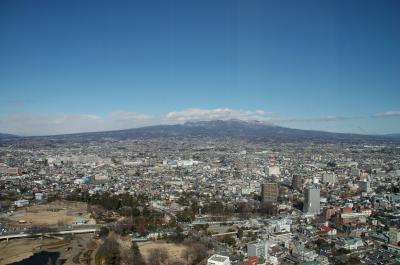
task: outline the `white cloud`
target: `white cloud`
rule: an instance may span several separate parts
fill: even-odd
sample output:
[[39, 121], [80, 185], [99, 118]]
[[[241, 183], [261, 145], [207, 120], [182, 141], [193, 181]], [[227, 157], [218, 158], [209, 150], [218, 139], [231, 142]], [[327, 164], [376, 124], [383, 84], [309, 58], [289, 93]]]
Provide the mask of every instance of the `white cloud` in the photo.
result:
[[112, 112], [110, 115], [112, 119], [118, 122], [130, 122], [128, 121], [135, 122], [148, 122], [153, 120], [157, 118], [154, 116], [136, 112], [118, 111], [115, 112]]
[[236, 110], [228, 108], [204, 109], [193, 108], [180, 111], [172, 112], [167, 113], [166, 118], [167, 121], [180, 123], [188, 121], [213, 120], [219, 119], [220, 120], [236, 119], [245, 120], [252, 120], [269, 121], [272, 113], [268, 113], [262, 110], [250, 111]]
[[319, 117], [316, 119], [314, 120], [321, 121], [336, 121], [340, 119], [344, 119], [336, 116], [321, 116], [323, 117]]
[[16, 113], [6, 116], [0, 117], [0, 131], [21, 135], [35, 135], [58, 134], [93, 131], [103, 128], [104, 120], [100, 117], [95, 115], [85, 114], [59, 114], [45, 115], [22, 112], [23, 113]]
[[22, 112], [24, 113], [15, 113], [5, 116], [0, 116], [0, 133], [10, 133], [20, 135], [45, 135], [62, 134], [99, 131], [126, 129], [155, 124], [159, 123], [162, 121], [157, 117], [141, 113], [120, 111], [117, 111], [103, 117], [90, 114], [56, 114], [46, 115]]
[[400, 116], [400, 111], [385, 111], [387, 112], [377, 113], [372, 116], [377, 117], [396, 117]]
[[0, 102], [3, 103], [12, 105], [17, 106], [22, 106], [28, 104], [29, 102], [28, 100], [20, 99], [8, 99], [6, 100], [1, 100]]
[[299, 118], [285, 119], [281, 119], [273, 120], [273, 122], [291, 123], [292, 122], [327, 122], [336, 121], [340, 120], [349, 119], [349, 118], [333, 116], [320, 116], [322, 117], [306, 118]]
[[106, 119], [106, 130], [113, 130], [126, 129], [145, 126], [157, 124], [161, 123], [160, 117], [155, 116], [137, 112], [117, 111], [109, 114]]

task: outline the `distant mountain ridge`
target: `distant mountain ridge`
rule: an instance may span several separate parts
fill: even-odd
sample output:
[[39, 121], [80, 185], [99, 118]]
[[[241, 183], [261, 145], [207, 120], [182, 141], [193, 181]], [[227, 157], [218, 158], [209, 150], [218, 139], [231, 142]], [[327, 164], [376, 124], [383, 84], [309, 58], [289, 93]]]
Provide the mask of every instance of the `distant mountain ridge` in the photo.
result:
[[102, 138], [126, 139], [133, 138], [142, 139], [166, 137], [215, 137], [219, 138], [230, 137], [234, 137], [247, 139], [270, 140], [287, 140], [291, 141], [296, 140], [341, 140], [345, 141], [384, 140], [400, 140], [399, 135], [386, 136], [382, 135], [366, 135], [342, 133], [336, 133], [320, 131], [295, 129], [278, 126], [267, 122], [259, 121], [247, 121], [232, 119], [230, 120], [190, 121], [183, 124], [165, 125], [156, 125], [130, 129], [110, 131], [80, 133], [50, 136], [45, 136], [27, 137], [30, 138], [46, 138], [68, 140], [68, 139], [83, 140]]
[[0, 139], [10, 139], [20, 137], [12, 134], [0, 133]]

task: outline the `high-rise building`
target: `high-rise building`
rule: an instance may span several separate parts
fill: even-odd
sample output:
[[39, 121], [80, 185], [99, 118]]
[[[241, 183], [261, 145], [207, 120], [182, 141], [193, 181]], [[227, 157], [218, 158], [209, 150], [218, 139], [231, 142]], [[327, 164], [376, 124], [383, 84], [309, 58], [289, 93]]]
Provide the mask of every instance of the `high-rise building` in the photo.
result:
[[304, 196], [303, 212], [309, 214], [319, 214], [320, 212], [320, 189], [316, 187], [308, 187], [305, 189]]
[[350, 173], [351, 176], [355, 177], [359, 177], [361, 173], [360, 169], [359, 169], [356, 167], [352, 167]]
[[277, 202], [277, 201], [279, 194], [278, 184], [274, 182], [269, 182], [271, 183], [266, 183], [262, 184], [262, 201], [263, 203], [270, 202]]
[[273, 176], [279, 177], [280, 175], [280, 168], [277, 166], [268, 166], [265, 168], [265, 172], [268, 177]]
[[303, 183], [303, 179], [302, 176], [298, 175], [293, 175], [292, 178], [292, 188], [296, 190], [302, 190]]
[[327, 172], [322, 175], [322, 183], [327, 184], [335, 184], [337, 178], [335, 174], [331, 172]]
[[359, 183], [359, 187], [362, 192], [369, 192], [371, 191], [370, 182], [368, 181], [360, 181]]

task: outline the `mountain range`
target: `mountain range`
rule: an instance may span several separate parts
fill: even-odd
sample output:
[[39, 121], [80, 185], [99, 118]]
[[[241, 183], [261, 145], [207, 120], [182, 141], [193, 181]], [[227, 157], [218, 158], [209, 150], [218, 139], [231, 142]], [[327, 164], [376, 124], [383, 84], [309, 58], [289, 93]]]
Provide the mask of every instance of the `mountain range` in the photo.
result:
[[10, 134], [2, 133], [0, 133], [0, 140], [5, 139], [13, 139], [18, 137], [18, 136]]
[[[102, 138], [106, 137], [108, 138], [123, 139], [171, 137], [215, 137], [219, 138], [226, 137], [236, 137], [248, 139], [275, 140], [331, 140], [354, 141], [381, 140], [400, 141], [400, 134], [384, 135], [368, 135], [341, 133], [336, 133], [320, 131], [295, 129], [273, 125], [269, 123], [258, 121], [246, 121], [233, 119], [231, 120], [220, 120], [187, 122], [183, 124], [167, 125], [158, 125], [122, 130], [69, 134], [50, 136], [22, 137], [25, 138], [43, 138], [80, 140]], [[7, 134], [0, 134], [0, 139], [14, 139], [18, 136]]]

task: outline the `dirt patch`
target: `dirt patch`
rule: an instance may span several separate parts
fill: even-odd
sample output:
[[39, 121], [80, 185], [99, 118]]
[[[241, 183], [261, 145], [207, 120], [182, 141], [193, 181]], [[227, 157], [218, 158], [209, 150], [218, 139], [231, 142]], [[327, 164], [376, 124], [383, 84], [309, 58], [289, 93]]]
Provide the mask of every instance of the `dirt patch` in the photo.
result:
[[25, 222], [30, 225], [71, 225], [81, 221], [87, 223], [91, 224], [96, 223], [91, 217], [87, 210], [87, 204], [80, 202], [59, 201], [55, 201], [47, 204], [35, 205], [31, 206], [15, 211], [12, 215], [8, 217], [8, 220], [13, 222], [16, 224]]

